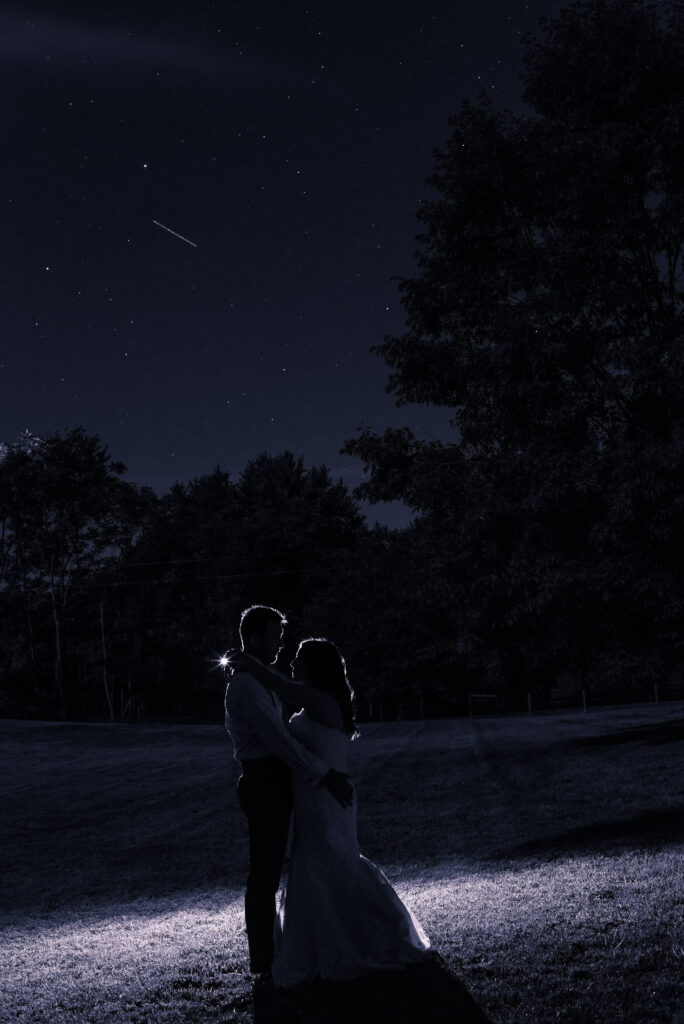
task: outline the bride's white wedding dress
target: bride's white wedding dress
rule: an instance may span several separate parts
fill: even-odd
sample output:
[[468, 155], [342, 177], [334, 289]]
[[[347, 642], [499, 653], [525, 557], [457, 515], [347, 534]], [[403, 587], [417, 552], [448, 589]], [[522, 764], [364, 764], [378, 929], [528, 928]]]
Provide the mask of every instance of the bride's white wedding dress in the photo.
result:
[[[293, 776], [294, 835], [285, 893], [281, 900], [276, 922], [273, 980], [278, 987], [291, 987], [308, 981], [352, 978], [378, 970], [390, 969], [424, 959], [430, 943], [418, 922], [397, 895], [382, 870], [360, 854], [357, 837], [356, 799], [352, 807], [343, 809], [324, 786], [314, 786], [295, 772]], [[342, 730], [317, 724], [303, 711], [291, 718], [290, 727], [295, 738], [333, 768], [347, 773], [350, 739]]]

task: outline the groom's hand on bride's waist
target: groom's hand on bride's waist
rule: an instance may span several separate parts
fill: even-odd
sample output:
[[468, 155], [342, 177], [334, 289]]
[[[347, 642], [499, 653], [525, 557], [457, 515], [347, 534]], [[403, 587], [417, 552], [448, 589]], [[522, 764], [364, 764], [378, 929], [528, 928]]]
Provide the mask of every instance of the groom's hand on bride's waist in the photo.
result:
[[353, 804], [354, 789], [347, 774], [331, 769], [330, 769], [322, 779], [322, 783], [331, 793], [343, 807], [349, 807]]

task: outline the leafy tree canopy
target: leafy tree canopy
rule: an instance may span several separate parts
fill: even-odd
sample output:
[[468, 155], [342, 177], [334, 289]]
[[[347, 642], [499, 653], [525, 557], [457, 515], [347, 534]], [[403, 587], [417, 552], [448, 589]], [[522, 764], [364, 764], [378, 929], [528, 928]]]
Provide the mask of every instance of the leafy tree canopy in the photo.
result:
[[629, 621], [634, 636], [670, 636], [683, 602], [680, 581], [684, 547], [680, 524], [684, 499], [683, 336], [682, 246], [684, 241], [684, 2], [650, 5], [642, 0], [578, 0], [524, 41], [523, 96], [533, 111], [528, 117], [494, 109], [488, 101], [465, 102], [450, 122], [452, 132], [444, 149], [436, 151], [430, 198], [421, 204], [416, 275], [399, 283], [408, 328], [400, 337], [387, 337], [376, 349], [391, 369], [388, 389], [399, 401], [441, 405], [452, 409], [457, 441], [422, 445], [407, 431], [363, 432], [344, 449], [362, 458], [371, 474], [358, 495], [371, 500], [402, 498], [435, 526], [435, 549], [457, 549], [465, 578], [463, 593], [480, 612], [481, 642], [497, 646], [505, 632], [521, 657], [529, 659], [561, 610], [565, 614], [567, 657], [590, 644], [595, 653], [608, 642], [608, 622]]
[[138, 527], [141, 511], [149, 499], [136, 486], [121, 480], [125, 467], [112, 458], [98, 437], [79, 427], [66, 432], [50, 434], [42, 438], [27, 433], [17, 444], [3, 446], [0, 462], [0, 519], [2, 542], [2, 583], [21, 595], [27, 611], [30, 645], [33, 649], [33, 610], [42, 601], [48, 603], [52, 611], [56, 700], [63, 718], [66, 706], [64, 675], [64, 625], [66, 608], [75, 584], [86, 582], [116, 555], [132, 546]]

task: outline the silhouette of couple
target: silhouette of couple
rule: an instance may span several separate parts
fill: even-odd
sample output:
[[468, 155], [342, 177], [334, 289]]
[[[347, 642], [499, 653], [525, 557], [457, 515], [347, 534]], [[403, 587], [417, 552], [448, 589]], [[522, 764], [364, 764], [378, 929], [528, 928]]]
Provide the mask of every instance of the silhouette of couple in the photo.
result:
[[[241, 649], [228, 652], [225, 658], [231, 670], [225, 698], [226, 727], [234, 744], [234, 757], [242, 764], [237, 795], [249, 829], [249, 871], [244, 902], [251, 972], [256, 976], [254, 985], [290, 989], [319, 980], [343, 980], [423, 961], [428, 957], [429, 940], [379, 868], [360, 854], [357, 838], [357, 805], [348, 767], [349, 746], [357, 734], [345, 662], [335, 644], [325, 639], [303, 640], [292, 663], [292, 679], [272, 668], [282, 647], [286, 618], [274, 608], [258, 605], [244, 610], [240, 623]], [[292, 817], [293, 836], [286, 887], [279, 908], [275, 906]], [[282, 703], [301, 709], [287, 721]]]

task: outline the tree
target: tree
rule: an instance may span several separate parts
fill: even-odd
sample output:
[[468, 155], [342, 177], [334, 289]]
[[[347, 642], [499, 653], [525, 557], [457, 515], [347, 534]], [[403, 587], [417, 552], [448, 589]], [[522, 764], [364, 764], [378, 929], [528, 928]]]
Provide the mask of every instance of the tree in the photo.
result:
[[0, 520], [2, 524], [2, 581], [6, 587], [20, 595], [26, 607], [31, 647], [32, 613], [38, 600], [47, 601], [52, 617], [54, 656], [54, 687], [58, 713], [63, 720], [66, 715], [64, 636], [65, 613], [74, 587], [92, 580], [94, 573], [117, 553], [131, 546], [134, 538], [141, 505], [141, 495], [137, 488], [120, 479], [126, 467], [114, 461], [97, 436], [88, 434], [80, 427], [64, 433], [54, 433], [42, 438], [27, 433], [17, 444], [4, 446], [0, 463]]
[[341, 480], [333, 481], [326, 466], [305, 468], [303, 460], [286, 451], [277, 455], [263, 453], [248, 462], [239, 479], [237, 487], [240, 516], [240, 535], [249, 560], [250, 572], [243, 585], [246, 600], [286, 605], [294, 612], [316, 603], [317, 596], [335, 583], [335, 569], [339, 555], [354, 546], [366, 526], [356, 503]]
[[217, 466], [213, 471], [187, 483], [177, 483], [156, 501], [143, 522], [135, 545], [117, 567], [116, 584], [107, 595], [113, 655], [119, 674], [131, 680], [132, 689], [152, 713], [184, 715], [190, 713], [203, 714], [210, 709], [200, 706], [209, 695], [202, 692], [209, 672], [225, 645], [225, 630], [234, 604], [236, 579], [244, 568], [242, 554], [235, 535], [237, 517], [236, 488], [228, 473]]
[[451, 444], [421, 445], [407, 432], [363, 433], [344, 449], [361, 457], [372, 475], [359, 494], [370, 499], [401, 498], [436, 525], [435, 547], [451, 546], [469, 575], [461, 596], [476, 608], [480, 654], [495, 653], [507, 684], [536, 657], [540, 672], [555, 671], [561, 661], [587, 679], [601, 652], [611, 646], [642, 645], [645, 666], [655, 645], [668, 644], [672, 664], [681, 645], [684, 474], [682, 245], [684, 241], [684, 77], [684, 2], [676, 0], [660, 9], [641, 0], [581, 0], [542, 24], [540, 38], [526, 38], [522, 94], [535, 113], [530, 117], [495, 111], [488, 102], [465, 103], [451, 121], [452, 133], [428, 181], [435, 195], [419, 209], [418, 274], [400, 283], [408, 330], [376, 347], [392, 370], [388, 388], [399, 401], [437, 404], [451, 408], [459, 439]]
[[403, 530], [394, 530], [378, 525], [364, 534], [337, 571], [335, 586], [329, 589], [325, 606], [317, 605], [317, 624], [338, 643], [346, 658], [360, 713], [373, 719], [424, 717], [464, 708], [462, 660], [468, 610], [451, 600], [454, 590], [451, 564], [434, 558], [431, 535], [423, 519]]

